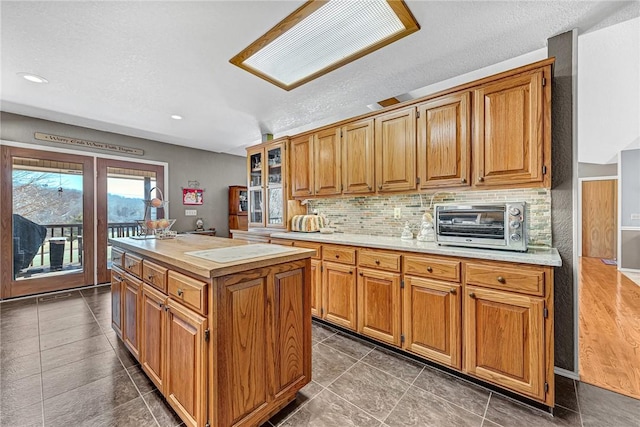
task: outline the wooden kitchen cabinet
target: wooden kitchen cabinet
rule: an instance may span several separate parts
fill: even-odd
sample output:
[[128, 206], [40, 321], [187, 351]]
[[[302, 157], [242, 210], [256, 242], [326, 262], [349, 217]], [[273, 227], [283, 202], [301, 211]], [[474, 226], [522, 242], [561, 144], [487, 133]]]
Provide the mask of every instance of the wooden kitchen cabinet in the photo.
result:
[[416, 108], [413, 106], [409, 108], [391, 112], [375, 117], [375, 173], [377, 192], [403, 191], [416, 189]]
[[287, 224], [287, 196], [286, 192], [287, 184], [287, 160], [286, 149], [288, 142], [288, 138], [283, 138], [256, 146], [247, 149], [248, 188], [248, 228], [273, 228], [277, 229], [286, 228]]
[[342, 155], [342, 194], [358, 194], [373, 193], [375, 189], [374, 134], [374, 123], [373, 119], [368, 119], [347, 124], [341, 127]]
[[418, 174], [420, 180], [419, 189], [429, 189], [446, 187], [470, 186], [471, 151], [471, 105], [469, 92], [462, 92], [439, 97], [418, 105]]
[[142, 285], [142, 281], [125, 272], [123, 276], [122, 301], [123, 320], [122, 329], [122, 338], [124, 343], [136, 360], [139, 360], [140, 336], [140, 313]]
[[531, 187], [540, 186], [550, 187], [550, 176], [545, 171], [550, 165], [550, 65], [532, 71], [504, 78], [475, 89], [473, 113], [474, 129], [474, 176], [473, 183], [475, 187], [496, 186], [509, 186], [526, 184]]
[[[112, 327], [118, 336], [122, 339], [122, 301], [123, 279], [124, 272], [113, 266], [111, 270], [111, 287], [112, 309]], [[120, 257], [124, 254], [120, 253]]]
[[229, 186], [229, 214], [228, 225], [230, 230], [248, 230], [248, 194], [246, 186]]
[[167, 302], [166, 343], [165, 351], [166, 365], [166, 372], [164, 388], [164, 395], [171, 406], [187, 425], [192, 427], [203, 426], [207, 421], [206, 400], [206, 379], [207, 347], [204, 340], [208, 337], [207, 319], [169, 298]]
[[311, 259], [311, 266], [310, 270], [311, 274], [311, 312], [312, 316], [319, 317], [323, 316], [322, 315], [322, 264], [321, 260]]
[[401, 274], [391, 272], [358, 267], [357, 294], [358, 304], [357, 308], [358, 332], [391, 345], [400, 346], [401, 342]]
[[290, 147], [291, 185], [291, 191], [292, 197], [308, 197], [313, 195], [314, 191], [314, 167], [313, 136], [307, 135], [297, 138], [293, 138], [290, 143]]
[[166, 352], [166, 339], [165, 335], [166, 318], [167, 296], [145, 283], [142, 289], [141, 316], [141, 332], [140, 363], [142, 368], [158, 389], [162, 391], [164, 387]]
[[315, 133], [313, 137], [314, 165], [313, 164], [314, 176], [314, 196], [320, 196], [333, 195], [340, 194], [342, 190], [341, 175], [341, 170], [340, 129], [335, 128], [331, 128]]
[[456, 369], [461, 369], [462, 340], [461, 317], [461, 285], [459, 284], [405, 275], [405, 286], [403, 290], [403, 331], [405, 338], [403, 348], [411, 352]]
[[[323, 261], [323, 268], [322, 282], [323, 286], [323, 305], [324, 313], [323, 318], [340, 326], [354, 330], [357, 328], [356, 309], [356, 267], [353, 265]], [[324, 254], [328, 252], [325, 247]]]
[[517, 392], [539, 400], [544, 400], [545, 396], [545, 357], [545, 302], [543, 298], [509, 292], [483, 288], [475, 286], [467, 286], [465, 292], [465, 370], [472, 375], [508, 388]]

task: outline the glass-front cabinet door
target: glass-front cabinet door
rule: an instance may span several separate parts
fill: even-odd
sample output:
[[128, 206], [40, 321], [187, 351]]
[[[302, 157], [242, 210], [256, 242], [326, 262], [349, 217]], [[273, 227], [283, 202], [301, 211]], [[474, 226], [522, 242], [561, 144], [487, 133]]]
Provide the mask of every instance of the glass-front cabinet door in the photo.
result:
[[263, 160], [264, 148], [248, 151], [247, 163], [248, 175], [248, 210], [248, 222], [249, 227], [263, 227], [265, 224], [263, 213], [263, 194], [264, 190], [263, 169]]
[[266, 155], [268, 160], [267, 175], [267, 209], [266, 226], [271, 227], [279, 227], [284, 225], [284, 206], [285, 200], [283, 190], [283, 173], [284, 169], [283, 164], [284, 152], [284, 148], [283, 144], [279, 144], [271, 148], [267, 148]]

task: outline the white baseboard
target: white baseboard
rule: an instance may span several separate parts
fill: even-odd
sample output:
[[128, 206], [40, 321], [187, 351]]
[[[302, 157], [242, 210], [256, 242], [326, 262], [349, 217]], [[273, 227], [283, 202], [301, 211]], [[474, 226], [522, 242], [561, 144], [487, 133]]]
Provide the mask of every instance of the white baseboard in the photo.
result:
[[557, 367], [554, 367], [554, 373], [561, 376], [576, 380], [580, 380], [579, 374], [576, 372]]

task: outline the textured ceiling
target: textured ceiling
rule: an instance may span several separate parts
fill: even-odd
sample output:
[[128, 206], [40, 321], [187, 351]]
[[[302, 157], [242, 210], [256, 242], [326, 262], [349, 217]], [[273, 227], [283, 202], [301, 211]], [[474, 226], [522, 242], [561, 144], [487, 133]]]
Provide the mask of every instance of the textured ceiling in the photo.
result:
[[[545, 47], [548, 38], [577, 27], [581, 33], [637, 16], [638, 2], [586, 1], [459, 1], [406, 1], [422, 30], [294, 90], [286, 92], [230, 64], [228, 60], [304, 2], [300, 1], [126, 1], [68, 2], [1, 1], [1, 109], [5, 111], [213, 151], [244, 155], [244, 148], [260, 140], [261, 133], [283, 135], [368, 112], [367, 105]], [[45, 85], [32, 84], [16, 75], [20, 71], [46, 76], [50, 83]], [[171, 113], [185, 116], [183, 121], [170, 120]]]

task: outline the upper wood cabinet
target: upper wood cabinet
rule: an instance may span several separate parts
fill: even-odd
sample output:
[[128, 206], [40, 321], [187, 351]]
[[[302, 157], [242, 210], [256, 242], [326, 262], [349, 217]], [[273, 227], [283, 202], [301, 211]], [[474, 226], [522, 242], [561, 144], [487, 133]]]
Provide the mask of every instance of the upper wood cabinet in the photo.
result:
[[341, 179], [341, 161], [340, 138], [340, 129], [336, 129], [332, 128], [321, 131], [313, 135], [313, 140], [314, 162], [313, 168], [314, 172], [314, 195], [319, 196], [340, 194], [342, 190]]
[[473, 111], [474, 129], [474, 187], [491, 186], [505, 186], [528, 183], [543, 183], [545, 177], [543, 166], [551, 160], [544, 157], [545, 145], [545, 132], [543, 121], [545, 112], [544, 69], [538, 69], [527, 73], [505, 78], [478, 88], [474, 92], [474, 107]]
[[313, 195], [314, 191], [314, 169], [313, 136], [306, 135], [301, 137], [292, 139], [290, 143], [291, 190], [292, 197], [305, 197]]
[[375, 191], [374, 188], [375, 183], [374, 178], [375, 174], [374, 151], [374, 123], [373, 119], [369, 119], [347, 124], [341, 128], [342, 152], [342, 194], [356, 194], [371, 193]]
[[377, 191], [382, 192], [412, 190], [416, 189], [416, 108], [412, 107], [380, 115], [375, 118], [375, 170]]
[[285, 152], [289, 138], [284, 138], [253, 147], [247, 148], [248, 194], [248, 224], [249, 228], [267, 227], [272, 228], [287, 228], [287, 166], [286, 162], [287, 157]]
[[420, 180], [419, 189], [428, 189], [444, 187], [457, 187], [470, 185], [471, 147], [471, 113], [470, 92], [463, 92], [440, 97], [418, 105], [418, 171]]

